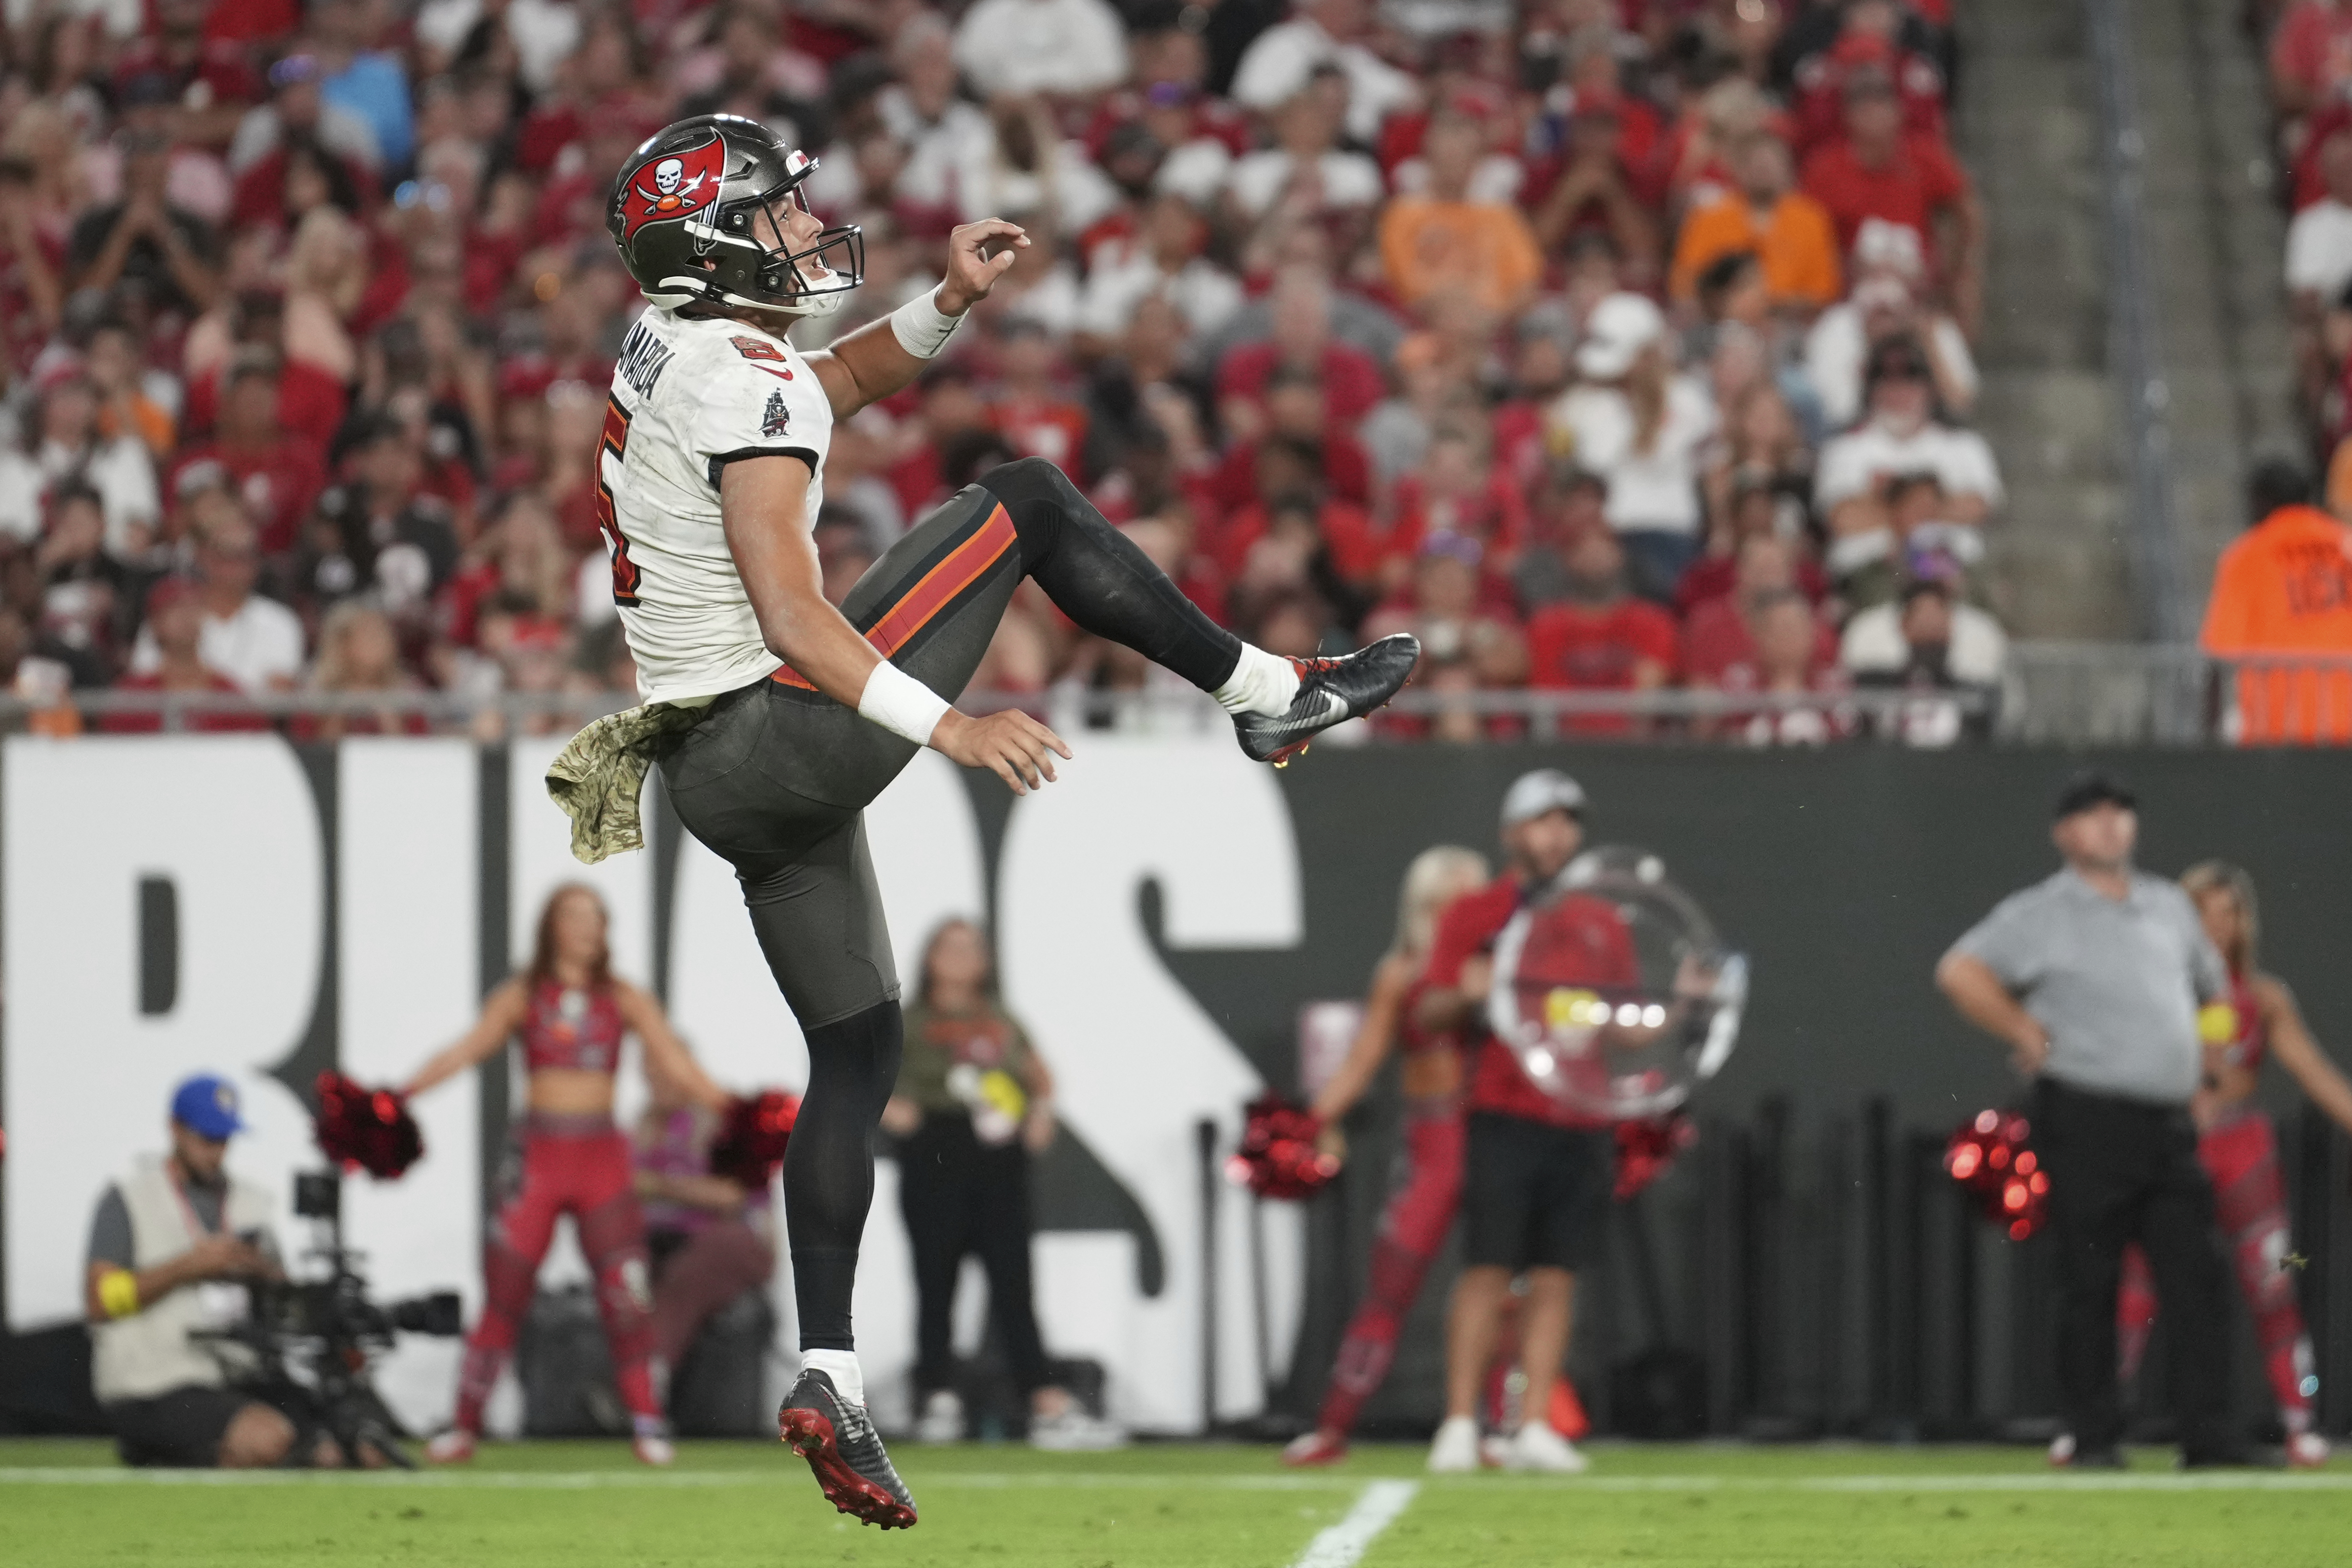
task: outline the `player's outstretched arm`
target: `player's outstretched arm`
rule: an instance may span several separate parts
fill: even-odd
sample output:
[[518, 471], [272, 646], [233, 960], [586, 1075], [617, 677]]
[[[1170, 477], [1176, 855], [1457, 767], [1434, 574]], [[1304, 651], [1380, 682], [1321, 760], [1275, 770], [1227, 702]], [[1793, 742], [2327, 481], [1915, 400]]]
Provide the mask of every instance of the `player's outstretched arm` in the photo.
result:
[[527, 1009], [524, 988], [519, 980], [509, 980], [491, 993], [476, 1025], [457, 1040], [433, 1057], [399, 1090], [404, 1096], [417, 1094], [485, 1061], [503, 1046], [523, 1022]]
[[1019, 794], [1055, 779], [1053, 757], [1070, 758], [1071, 751], [1048, 727], [1025, 714], [1011, 710], [975, 719], [956, 711], [950, 703], [885, 661], [823, 595], [821, 570], [805, 507], [812, 471], [798, 456], [774, 455], [738, 460], [723, 469], [720, 492], [723, 529], [767, 648], [826, 695], [920, 746], [929, 746], [963, 766], [988, 768]]
[[959, 226], [950, 233], [947, 276], [928, 298], [848, 333], [829, 350], [804, 356], [824, 390], [835, 418], [845, 417], [909, 385], [943, 345], [953, 326], [1012, 267], [1017, 250], [1031, 246], [1024, 229], [1009, 222], [992, 218]]

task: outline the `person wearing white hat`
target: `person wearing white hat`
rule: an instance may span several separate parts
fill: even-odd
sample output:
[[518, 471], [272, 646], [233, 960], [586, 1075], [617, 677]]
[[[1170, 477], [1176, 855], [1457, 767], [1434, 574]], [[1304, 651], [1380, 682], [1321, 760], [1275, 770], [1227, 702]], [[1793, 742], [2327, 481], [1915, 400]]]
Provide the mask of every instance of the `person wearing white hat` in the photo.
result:
[[1667, 321], [1656, 305], [1640, 294], [1619, 292], [1602, 298], [1591, 310], [1575, 356], [1578, 382], [1552, 404], [1547, 419], [1555, 442], [1579, 467], [1603, 476], [1609, 486], [1604, 516], [1624, 542], [1636, 591], [1650, 600], [1669, 601], [1682, 572], [1697, 551], [1704, 517], [1697, 482], [1697, 452], [1718, 424], [1713, 400], [1700, 382], [1677, 371]]
[[[1484, 1462], [1532, 1472], [1575, 1473], [1587, 1460], [1550, 1423], [1551, 1392], [1570, 1344], [1575, 1272], [1596, 1257], [1608, 1218], [1613, 1182], [1613, 1138], [1606, 1123], [1582, 1115], [1537, 1087], [1510, 1051], [1484, 1027], [1485, 1004], [1493, 979], [1493, 944], [1529, 896], [1559, 876], [1582, 845], [1587, 797], [1576, 779], [1547, 768], [1521, 775], [1506, 793], [1499, 818], [1507, 866], [1502, 877], [1449, 904], [1439, 918], [1424, 972], [1417, 1023], [1427, 1031], [1461, 1030], [1470, 1053], [1462, 1197], [1465, 1268], [1455, 1285], [1447, 1328], [1447, 1415], [1433, 1440], [1427, 1464], [1435, 1472], [1475, 1470]], [[1476, 1412], [1513, 1278], [1524, 1274], [1528, 1286], [1521, 1333], [1521, 1368], [1526, 1377], [1517, 1429], [1480, 1441]], [[1631, 956], [1630, 941], [1612, 905], [1572, 894], [1563, 903], [1585, 948], [1603, 968]], [[1615, 977], [1595, 969], [1595, 983]]]

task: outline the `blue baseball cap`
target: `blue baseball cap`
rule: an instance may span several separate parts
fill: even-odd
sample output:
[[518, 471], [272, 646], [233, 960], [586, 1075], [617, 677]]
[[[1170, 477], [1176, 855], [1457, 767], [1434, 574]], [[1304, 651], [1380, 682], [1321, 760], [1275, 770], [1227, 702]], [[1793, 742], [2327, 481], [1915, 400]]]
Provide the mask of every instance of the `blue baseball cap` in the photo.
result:
[[247, 1129], [239, 1114], [239, 1097], [234, 1085], [220, 1076], [200, 1073], [180, 1083], [172, 1100], [172, 1120], [207, 1139], [223, 1140]]

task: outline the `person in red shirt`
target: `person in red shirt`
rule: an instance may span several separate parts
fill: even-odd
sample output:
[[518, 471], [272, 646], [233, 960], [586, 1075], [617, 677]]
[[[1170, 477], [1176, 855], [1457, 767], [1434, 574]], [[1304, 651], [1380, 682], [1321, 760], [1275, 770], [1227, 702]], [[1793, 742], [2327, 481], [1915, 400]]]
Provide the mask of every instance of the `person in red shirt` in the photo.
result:
[[259, 526], [261, 550], [275, 555], [289, 549], [325, 483], [322, 455], [310, 444], [285, 432], [278, 420], [279, 382], [275, 359], [246, 350], [232, 364], [222, 392], [215, 440], [184, 454], [179, 469], [207, 460], [222, 465]]
[[[1684, 630], [1682, 666], [1693, 684], [1727, 687], [1752, 678], [1757, 649], [1752, 629], [1757, 607], [1766, 600], [1793, 591], [1804, 591], [1797, 545], [1771, 531], [1745, 534], [1736, 549], [1730, 591], [1695, 605]], [[1836, 643], [1825, 621], [1818, 626], [1818, 651], [1822, 663], [1835, 663]], [[1746, 675], [1733, 674], [1744, 666], [1749, 667]]]
[[[1447, 1352], [1447, 1415], [1433, 1443], [1429, 1469], [1440, 1472], [1474, 1470], [1483, 1463], [1475, 1412], [1513, 1276], [1525, 1272], [1528, 1285], [1522, 1316], [1523, 1424], [1497, 1445], [1504, 1468], [1559, 1473], [1580, 1471], [1587, 1462], [1543, 1417], [1570, 1343], [1575, 1271], [1594, 1260], [1603, 1240], [1613, 1186], [1613, 1138], [1606, 1123], [1577, 1112], [1536, 1086], [1509, 1051], [1483, 1028], [1484, 1005], [1493, 977], [1493, 944], [1529, 894], [1561, 874], [1582, 844], [1586, 796], [1572, 778], [1541, 768], [1517, 779], [1504, 798], [1500, 824], [1509, 868], [1497, 881], [1453, 903], [1439, 918], [1416, 1013], [1424, 1030], [1462, 1030], [1475, 1053], [1468, 1096], [1464, 1182], [1465, 1264], [1451, 1302]], [[1631, 937], [1612, 906], [1572, 894], [1551, 915], [1582, 923], [1597, 962], [1590, 984], [1625, 984], [1636, 968]]]
[[[1672, 618], [1657, 606], [1633, 595], [1627, 586], [1624, 553], [1615, 533], [1602, 522], [1582, 527], [1557, 547], [1561, 572], [1561, 596], [1536, 612], [1528, 624], [1529, 685], [1538, 690], [1633, 692], [1661, 689], [1672, 681], [1677, 665], [1677, 630]], [[1563, 715], [1560, 728], [1575, 735], [1626, 734], [1636, 728], [1634, 719], [1621, 714]]]
[[[204, 620], [203, 607], [194, 583], [175, 578], [160, 580], [147, 596], [145, 616], [162, 661], [148, 673], [126, 675], [114, 684], [117, 691], [156, 694], [188, 692], [237, 695], [241, 690], [232, 679], [203, 663], [199, 649]], [[186, 716], [182, 727], [195, 732], [268, 730], [268, 719], [255, 712], [199, 711]], [[161, 708], [153, 712], [110, 713], [101, 722], [100, 728], [110, 733], [157, 733], [165, 727]]]
[[1851, 254], [1858, 231], [1870, 217], [1914, 229], [1921, 235], [1923, 252], [1933, 256], [1956, 315], [1966, 327], [1973, 324], [1980, 311], [1983, 235], [1982, 211], [1969, 176], [1937, 142], [1906, 136], [1901, 103], [1891, 79], [1883, 69], [1866, 66], [1850, 72], [1844, 89], [1844, 137], [1817, 148], [1804, 162], [1801, 186], [1830, 212], [1842, 248]]
[[1794, 72], [1796, 141], [1801, 154], [1837, 137], [1841, 128], [1841, 99], [1847, 78], [1857, 69], [1875, 68], [1885, 72], [1895, 86], [1902, 106], [1905, 131], [1912, 136], [1942, 142], [1946, 136], [1946, 89], [1942, 73], [1926, 57], [1903, 47], [1898, 37], [1903, 10], [1892, 0], [1855, 0], [1846, 7], [1840, 34], [1831, 47], [1801, 59]]
[[991, 409], [990, 423], [1019, 455], [1042, 457], [1079, 477], [1088, 423], [1086, 409], [1060, 395], [1054, 382], [1058, 357], [1054, 339], [1040, 322], [1016, 318], [1001, 329], [1001, 383]]
[[1272, 331], [1268, 340], [1237, 345], [1225, 354], [1217, 375], [1217, 401], [1228, 425], [1245, 434], [1263, 421], [1262, 396], [1277, 366], [1289, 366], [1310, 373], [1324, 388], [1328, 418], [1348, 425], [1360, 420], [1386, 396], [1386, 382], [1376, 361], [1366, 352], [1334, 338], [1330, 330], [1328, 282], [1312, 268], [1295, 267], [1276, 283], [1271, 302]]

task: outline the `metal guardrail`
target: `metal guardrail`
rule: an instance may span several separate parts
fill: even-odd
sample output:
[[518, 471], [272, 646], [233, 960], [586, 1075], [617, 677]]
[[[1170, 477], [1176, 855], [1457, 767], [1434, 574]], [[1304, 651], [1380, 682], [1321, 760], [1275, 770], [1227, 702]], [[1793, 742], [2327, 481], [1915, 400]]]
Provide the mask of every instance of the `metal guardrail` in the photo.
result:
[[[1745, 740], [1757, 716], [1822, 715], [1824, 738], [1876, 737], [1927, 746], [1978, 741], [2081, 745], [2209, 745], [2272, 737], [2352, 741], [2352, 656], [2216, 661], [2188, 646], [2022, 642], [2012, 646], [2010, 671], [2000, 690], [1936, 692], [1877, 689], [1801, 695], [1747, 694], [1690, 688], [1637, 692], [1487, 690], [1448, 694], [1412, 688], [1400, 695], [1382, 722], [1353, 738], [1373, 743], [1421, 740], [1449, 717], [1470, 717], [1482, 739]], [[440, 692], [217, 694], [97, 691], [69, 693], [52, 702], [0, 695], [0, 730], [14, 733], [194, 733], [268, 728], [302, 739], [353, 735], [434, 734], [492, 740], [520, 735], [561, 735], [629, 703], [624, 693], [505, 695], [483, 699]], [[1060, 686], [1040, 694], [966, 693], [960, 704], [969, 711], [1025, 706], [1070, 733], [1219, 734], [1227, 721], [1220, 709], [1187, 688], [1105, 694]]]

